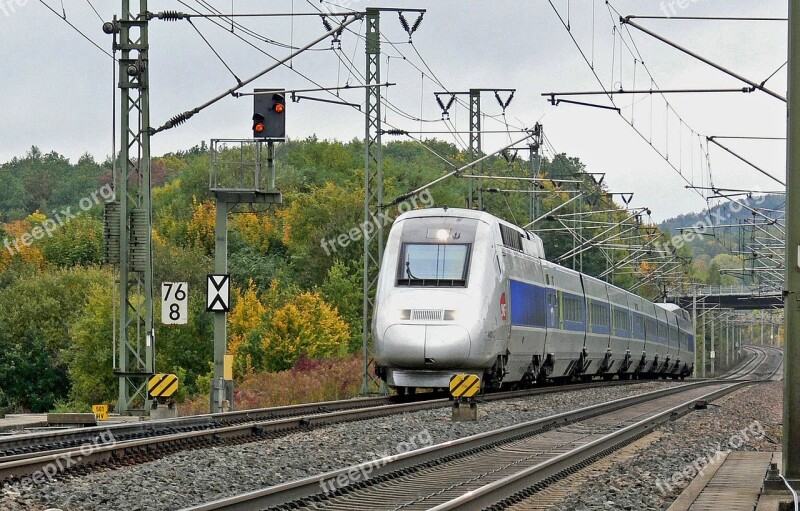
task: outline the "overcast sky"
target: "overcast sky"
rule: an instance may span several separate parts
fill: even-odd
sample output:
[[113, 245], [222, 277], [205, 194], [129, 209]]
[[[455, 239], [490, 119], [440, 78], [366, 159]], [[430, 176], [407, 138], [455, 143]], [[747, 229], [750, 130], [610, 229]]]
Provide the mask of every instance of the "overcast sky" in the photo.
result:
[[[601, 87], [548, 0], [510, 1], [438, 0], [434, 2], [342, 0], [341, 7], [359, 10], [367, 6], [420, 7], [428, 10], [410, 45], [396, 13], [383, 14], [381, 31], [393, 45], [383, 43], [383, 80], [398, 83], [386, 92], [388, 101], [402, 113], [386, 111], [387, 123], [411, 131], [468, 130], [468, 119], [464, 106], [452, 107], [451, 124], [444, 123], [432, 92], [443, 87], [456, 92], [473, 88], [517, 88], [505, 117], [512, 129], [543, 123], [549, 150], [580, 157], [589, 172], [603, 172], [612, 192], [635, 192], [632, 205], [650, 207], [656, 220], [704, 208], [707, 202], [685, 185], [708, 186], [703, 148], [706, 136], [785, 136], [785, 103], [761, 93], [669, 95], [670, 113], [661, 97], [621, 96], [616, 100], [623, 112], [570, 105], [551, 106], [540, 94], [553, 91], [597, 91]], [[112, 103], [117, 92], [112, 83], [112, 60], [36, 0], [0, 0], [0, 162], [22, 155], [33, 145], [75, 158], [87, 152], [102, 160], [111, 153]], [[641, 88], [651, 88], [650, 73], [660, 88], [739, 88], [745, 85], [632, 28], [619, 31], [612, 21], [619, 17], [601, 0], [552, 0], [605, 87]], [[152, 125], [160, 125], [173, 115], [196, 106], [236, 84], [234, 78], [187, 22], [151, 22]], [[755, 81], [762, 82], [786, 61], [786, 22], [732, 22], [663, 20], [639, 20], [643, 25]], [[350, 59], [364, 73], [363, 23], [357, 20], [342, 37], [339, 59], [327, 40], [294, 60], [293, 69], [279, 68], [248, 87], [314, 88], [299, 72], [323, 86], [357, 84], [360, 78], [346, 69]], [[226, 98], [177, 128], [153, 137], [154, 155], [190, 147], [210, 138], [244, 138], [250, 135], [252, 98]], [[786, 17], [787, 0], [612, 0], [611, 5], [623, 15], [644, 15]], [[301, 100], [288, 106], [288, 135], [296, 139], [311, 135], [346, 140], [364, 136], [363, 115], [349, 107]], [[219, 28], [206, 19], [193, 21], [239, 78], [247, 78], [275, 61], [235, 36], [248, 37], [239, 29]], [[250, 18], [242, 22], [250, 29], [280, 43], [301, 46], [325, 32], [319, 17]], [[717, 187], [775, 190], [781, 187], [713, 145], [710, 151], [712, 179]], [[102, 33], [101, 23], [119, 11], [118, 0], [91, 0], [98, 17], [87, 0], [63, 0], [67, 20], [104, 48], [111, 48], [111, 38]], [[785, 142], [725, 140], [725, 144], [782, 180], [785, 175]], [[314, 0], [234, 0], [234, 13], [314, 12], [318, 9], [342, 10], [331, 3]], [[483, 95], [484, 130], [506, 130], [501, 109], [491, 92]], [[509, 142], [509, 134], [485, 134], [484, 149], [494, 150]], [[151, 2], [150, 11], [189, 10], [177, 0]], [[786, 69], [780, 70], [766, 85], [785, 96]], [[278, 58], [288, 55], [289, 49], [255, 41], [255, 46]], [[362, 90], [343, 92], [343, 100], [363, 103]], [[230, 13], [231, 1], [209, 0], [208, 4]], [[608, 98], [599, 96], [577, 99], [609, 106]], [[61, 14], [61, 0], [44, 0]], [[452, 134], [423, 135], [456, 142]], [[198, 0], [184, 0], [189, 7], [203, 9]], [[680, 176], [657, 151], [682, 172]]]

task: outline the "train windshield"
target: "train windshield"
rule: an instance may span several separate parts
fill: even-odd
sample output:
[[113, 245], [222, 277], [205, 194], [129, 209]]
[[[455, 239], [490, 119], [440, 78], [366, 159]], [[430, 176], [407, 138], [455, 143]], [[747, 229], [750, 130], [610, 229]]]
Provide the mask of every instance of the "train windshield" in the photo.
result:
[[420, 244], [404, 243], [398, 270], [398, 285], [453, 287], [465, 286], [466, 282], [470, 251], [470, 244]]

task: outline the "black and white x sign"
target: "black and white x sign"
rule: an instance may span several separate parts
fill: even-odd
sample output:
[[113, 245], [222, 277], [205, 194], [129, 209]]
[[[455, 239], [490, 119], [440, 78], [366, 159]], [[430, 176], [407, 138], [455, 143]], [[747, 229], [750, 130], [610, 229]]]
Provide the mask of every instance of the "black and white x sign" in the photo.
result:
[[209, 274], [207, 277], [207, 311], [212, 312], [230, 312], [230, 275], [222, 274]]

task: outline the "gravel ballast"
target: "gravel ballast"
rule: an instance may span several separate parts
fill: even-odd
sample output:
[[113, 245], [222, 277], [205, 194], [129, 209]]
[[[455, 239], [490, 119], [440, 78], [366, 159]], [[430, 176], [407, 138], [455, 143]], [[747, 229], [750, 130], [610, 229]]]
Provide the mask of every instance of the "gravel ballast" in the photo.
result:
[[[719, 458], [716, 451], [780, 451], [780, 426], [782, 422], [783, 382], [775, 382], [750, 386], [711, 403], [706, 410], [697, 410], [674, 422], [670, 422], [657, 429], [660, 435], [657, 441], [639, 451], [631, 459], [612, 465], [604, 474], [596, 475], [555, 509], [559, 511], [590, 511], [623, 510], [646, 511], [666, 510], [691, 481], [691, 474], [706, 463], [716, 463]], [[674, 475], [685, 470], [688, 476]]]
[[599, 403], [678, 385], [673, 382], [650, 382], [636, 385], [585, 389], [519, 399], [480, 403], [480, 421], [452, 423], [450, 407], [328, 426], [308, 431], [293, 433], [281, 438], [238, 445], [179, 452], [148, 463], [111, 470], [95, 471], [85, 476], [72, 476], [17, 491], [7, 489], [0, 493], [0, 509], [13, 511], [55, 509], [71, 511], [96, 509], [134, 511], [178, 509], [348, 466], [405, 450], [443, 442]]

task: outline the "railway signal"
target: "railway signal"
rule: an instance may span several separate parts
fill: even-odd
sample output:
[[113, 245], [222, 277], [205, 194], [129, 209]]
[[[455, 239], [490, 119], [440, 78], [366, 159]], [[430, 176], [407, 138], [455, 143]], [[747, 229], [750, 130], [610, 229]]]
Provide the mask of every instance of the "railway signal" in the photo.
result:
[[254, 138], [259, 138], [273, 140], [285, 140], [285, 116], [286, 106], [285, 93], [283, 89], [256, 89], [254, 97], [253, 132]]

